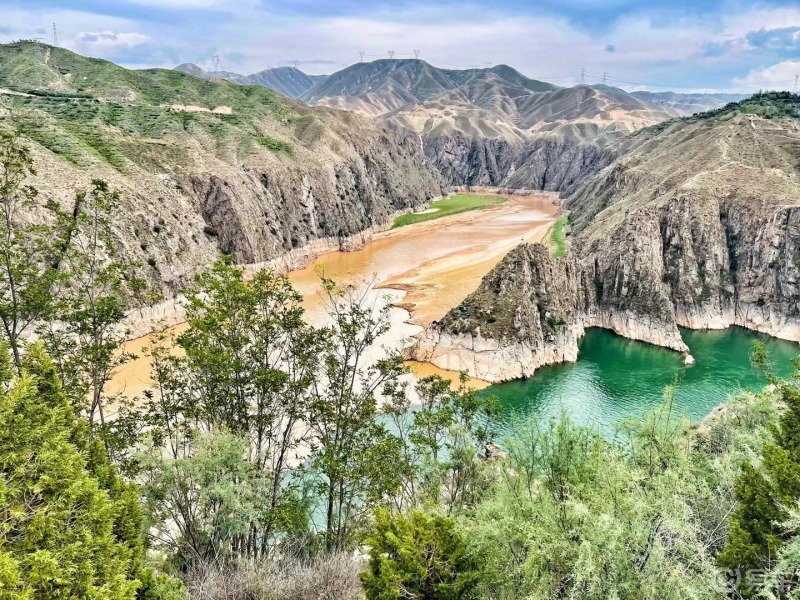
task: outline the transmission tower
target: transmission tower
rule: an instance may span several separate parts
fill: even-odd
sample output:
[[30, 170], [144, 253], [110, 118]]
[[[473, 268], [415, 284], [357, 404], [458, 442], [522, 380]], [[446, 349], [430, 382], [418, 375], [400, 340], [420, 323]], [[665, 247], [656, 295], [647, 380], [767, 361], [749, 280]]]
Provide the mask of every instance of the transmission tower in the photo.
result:
[[417, 59], [419, 58], [420, 51], [419, 49], [415, 49], [413, 50], [414, 54], [416, 60]]
[[800, 75], [796, 74], [795, 77], [793, 93], [798, 93], [798, 90], [800, 90]]
[[485, 68], [488, 69], [490, 68], [492, 63], [490, 62], [485, 62]]
[[603, 73], [602, 82], [604, 85], [607, 84], [608, 78], [608, 73], [606, 72]]
[[57, 29], [56, 23], [54, 21], [53, 26], [53, 46], [58, 47], [59, 43]]
[[580, 81], [581, 85], [584, 85], [585, 83], [586, 73], [586, 69], [584, 68], [582, 68], [580, 77]]
[[360, 53], [359, 51], [360, 61], [361, 62], [365, 61], [364, 60], [365, 52], [361, 51]]
[[219, 55], [213, 55], [212, 58], [213, 71], [218, 73], [221, 69], [220, 68], [220, 59]]
[[395, 51], [391, 50], [388, 52], [389, 59], [393, 59], [395, 54]]

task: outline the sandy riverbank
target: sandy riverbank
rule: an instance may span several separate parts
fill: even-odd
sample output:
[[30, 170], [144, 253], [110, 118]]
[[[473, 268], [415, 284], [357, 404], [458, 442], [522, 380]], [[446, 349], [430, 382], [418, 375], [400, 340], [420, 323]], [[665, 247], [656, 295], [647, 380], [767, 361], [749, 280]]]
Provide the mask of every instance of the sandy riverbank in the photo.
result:
[[[370, 242], [361, 249], [349, 252], [330, 252], [319, 257], [306, 267], [289, 273], [289, 280], [303, 296], [303, 304], [310, 323], [323, 325], [327, 317], [320, 292], [319, 272], [338, 280], [358, 279], [375, 281], [376, 293], [386, 297], [394, 305], [391, 316], [392, 329], [377, 346], [398, 348], [422, 331], [422, 327], [441, 317], [477, 287], [481, 279], [509, 251], [519, 243], [541, 241], [557, 215], [556, 194], [541, 193], [527, 196], [504, 195], [510, 201], [488, 209], [463, 213], [377, 233]], [[126, 349], [139, 357], [123, 366], [108, 387], [109, 394], [121, 393], [129, 397], [140, 395], [150, 387], [150, 360], [142, 351], [151, 344], [150, 335], [128, 342]], [[413, 370], [421, 376], [437, 373], [454, 379], [458, 376], [432, 366], [410, 363]], [[177, 334], [187, 326], [179, 324], [171, 330]], [[472, 385], [485, 388], [486, 383], [474, 379]]]

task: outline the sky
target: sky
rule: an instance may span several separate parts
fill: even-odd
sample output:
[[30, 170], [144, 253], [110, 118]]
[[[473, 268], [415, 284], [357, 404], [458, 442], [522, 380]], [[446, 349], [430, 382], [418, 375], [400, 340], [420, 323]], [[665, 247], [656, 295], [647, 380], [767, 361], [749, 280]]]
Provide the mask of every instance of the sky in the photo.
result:
[[130, 68], [171, 67], [190, 61], [210, 70], [216, 55], [223, 70], [246, 74], [270, 67], [294, 64], [309, 74], [328, 74], [360, 60], [386, 59], [392, 50], [395, 58], [418, 56], [436, 66], [451, 68], [508, 64], [530, 77], [566, 86], [578, 83], [584, 71], [586, 84], [606, 82], [628, 90], [721, 91], [750, 93], [759, 89], [793, 89], [800, 70], [800, 0], [604, 0], [496, 0], [489, 2], [462, 0], [327, 1], [311, 0], [0, 0], [0, 42], [38, 37], [51, 44], [55, 22], [60, 45], [85, 55], [104, 58]]

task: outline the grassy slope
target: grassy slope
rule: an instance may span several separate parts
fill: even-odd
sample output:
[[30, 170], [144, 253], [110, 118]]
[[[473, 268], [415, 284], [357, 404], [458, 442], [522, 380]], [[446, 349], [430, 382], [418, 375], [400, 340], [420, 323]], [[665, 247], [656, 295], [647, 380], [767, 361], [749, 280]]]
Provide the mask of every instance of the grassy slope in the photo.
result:
[[505, 202], [507, 199], [501, 196], [465, 194], [457, 194], [433, 202], [429, 208], [440, 209], [435, 212], [427, 213], [423, 214], [419, 213], [414, 213], [403, 215], [397, 218], [393, 224], [393, 228], [436, 219], [447, 216], [465, 212], [487, 208]]
[[[11, 108], [32, 139], [74, 164], [85, 168], [98, 161], [107, 162], [123, 173], [134, 164], [151, 169], [164, 160], [163, 151], [153, 145], [167, 139], [189, 134], [207, 140], [216, 155], [232, 160], [258, 147], [287, 157], [292, 155], [294, 131], [292, 123], [309, 118], [300, 116], [301, 108], [262, 86], [243, 86], [222, 82], [209, 82], [174, 70], [152, 69], [131, 72], [105, 60], [87, 58], [59, 48], [20, 42], [0, 46], [0, 87], [31, 94], [27, 97], [0, 95], [0, 102]], [[168, 108], [172, 104], [200, 106], [212, 110], [221, 106], [231, 107], [232, 114], [175, 111]], [[180, 153], [173, 144], [170, 162], [180, 164]]]
[[554, 224], [550, 232], [550, 250], [552, 258], [559, 258], [567, 254], [566, 234], [565, 230], [568, 220], [568, 216], [563, 216]]

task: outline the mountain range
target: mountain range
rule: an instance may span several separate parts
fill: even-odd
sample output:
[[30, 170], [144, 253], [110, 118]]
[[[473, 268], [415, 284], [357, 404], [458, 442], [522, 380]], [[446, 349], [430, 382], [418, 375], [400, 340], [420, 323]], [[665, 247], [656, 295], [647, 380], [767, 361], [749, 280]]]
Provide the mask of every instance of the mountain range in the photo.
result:
[[283, 95], [294, 99], [299, 97], [316, 83], [324, 79], [325, 75], [308, 75], [295, 67], [282, 67], [270, 68], [248, 75], [244, 75], [226, 71], [207, 71], [192, 63], [183, 63], [174, 69], [204, 79], [222, 79], [245, 85], [259, 85], [275, 91]]

